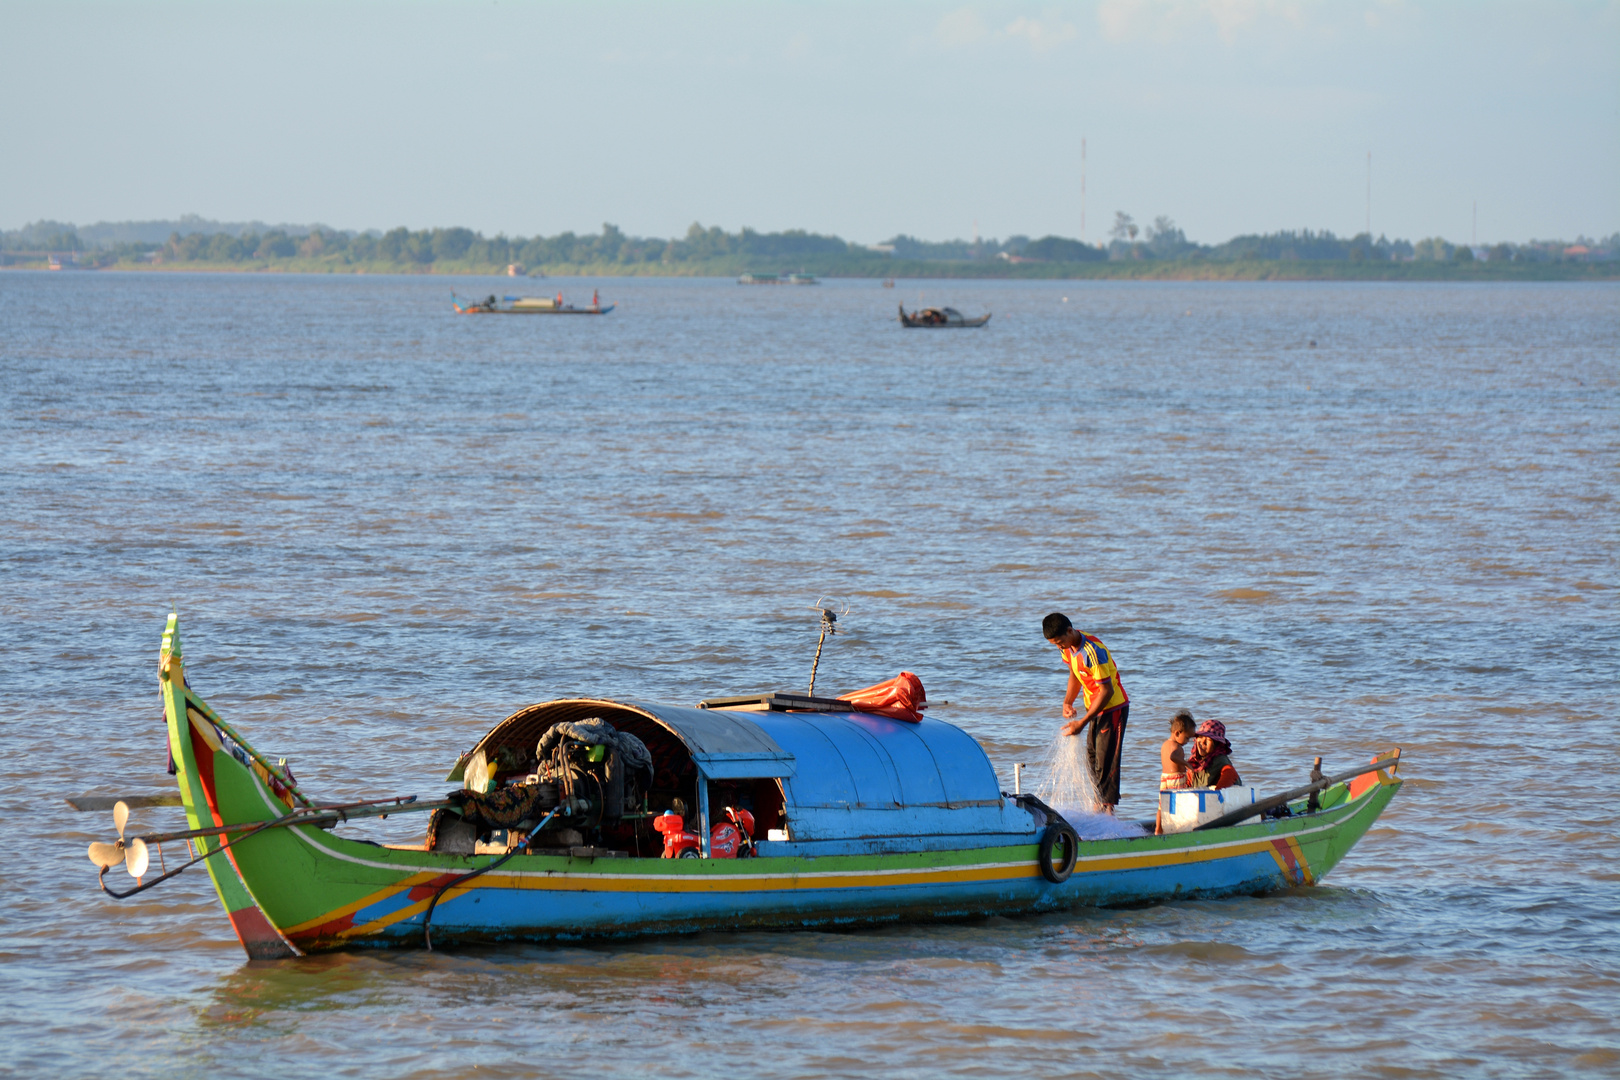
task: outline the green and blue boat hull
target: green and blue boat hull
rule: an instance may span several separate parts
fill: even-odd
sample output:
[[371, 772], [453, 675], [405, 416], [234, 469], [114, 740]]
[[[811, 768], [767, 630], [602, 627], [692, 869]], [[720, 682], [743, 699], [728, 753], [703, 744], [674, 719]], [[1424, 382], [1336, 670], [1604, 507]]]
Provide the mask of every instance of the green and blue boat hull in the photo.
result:
[[[248, 836], [234, 832], [226, 849], [206, 861], [220, 897], [250, 955], [271, 956], [370, 946], [423, 945], [429, 904], [434, 945], [615, 937], [710, 930], [870, 925], [1260, 893], [1315, 884], [1328, 874], [1377, 819], [1402, 782], [1382, 769], [1327, 790], [1317, 811], [1211, 831], [1083, 842], [1072, 875], [1058, 884], [1041, 875], [1033, 820], [1028, 838], [1002, 836], [933, 850], [906, 850], [904, 840], [892, 840], [894, 849], [859, 854], [773, 855], [750, 859], [617, 858], [522, 854], [464, 883], [457, 880], [499, 858], [380, 846], [309, 825], [276, 826]], [[162, 676], [171, 750], [191, 827], [242, 825], [244, 830], [287, 814], [289, 799], [214, 725], [212, 710], [184, 685], [177, 640], [166, 637]]]

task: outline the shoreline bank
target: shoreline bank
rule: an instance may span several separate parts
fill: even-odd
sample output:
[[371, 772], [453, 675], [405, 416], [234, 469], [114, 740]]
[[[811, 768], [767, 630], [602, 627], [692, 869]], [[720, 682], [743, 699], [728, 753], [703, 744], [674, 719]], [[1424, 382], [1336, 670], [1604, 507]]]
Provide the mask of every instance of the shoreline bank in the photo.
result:
[[[1255, 260], [1230, 261], [1165, 260], [997, 265], [983, 262], [861, 261], [856, 265], [806, 265], [798, 270], [825, 279], [949, 280], [953, 279], [1046, 280], [1422, 282], [1555, 282], [1620, 280], [1620, 263], [1358, 263], [1334, 260]], [[53, 272], [202, 273], [267, 273], [508, 277], [505, 266], [454, 262], [418, 263], [367, 262], [351, 263], [328, 259], [293, 258], [224, 263], [194, 261], [151, 263], [126, 261]], [[513, 283], [559, 277], [629, 278], [634, 277], [736, 277], [762, 268], [728, 260], [723, 264], [704, 265], [645, 263], [560, 264], [535, 268], [537, 274], [510, 278]], [[48, 271], [46, 262], [30, 262], [0, 267], [12, 271]]]

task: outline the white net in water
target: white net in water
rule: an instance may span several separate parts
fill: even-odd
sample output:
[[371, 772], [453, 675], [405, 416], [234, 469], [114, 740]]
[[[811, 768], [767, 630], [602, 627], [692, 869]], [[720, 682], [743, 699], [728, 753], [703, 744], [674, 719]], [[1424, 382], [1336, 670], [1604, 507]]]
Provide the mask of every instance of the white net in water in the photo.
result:
[[1057, 735], [1044, 764], [1045, 777], [1037, 789], [1036, 796], [1061, 814], [1075, 829], [1082, 839], [1093, 840], [1145, 835], [1145, 830], [1135, 822], [1122, 821], [1104, 811], [1088, 758], [1085, 733], [1074, 736]]

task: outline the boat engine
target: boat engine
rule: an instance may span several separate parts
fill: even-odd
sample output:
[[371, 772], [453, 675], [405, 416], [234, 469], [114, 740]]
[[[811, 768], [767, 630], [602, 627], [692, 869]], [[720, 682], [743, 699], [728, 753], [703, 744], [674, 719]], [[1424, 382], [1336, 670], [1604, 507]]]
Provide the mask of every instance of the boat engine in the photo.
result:
[[617, 754], [606, 744], [591, 745], [565, 736], [552, 750], [549, 757], [538, 762], [536, 777], [539, 782], [556, 784], [560, 802], [570, 808], [576, 823], [598, 826], [622, 817], [624, 801], [624, 774]]
[[603, 827], [615, 828], [626, 813], [636, 811], [652, 781], [651, 756], [638, 738], [619, 731], [603, 720], [593, 718], [585, 721], [560, 723], [547, 730], [537, 744], [535, 773], [526, 780], [557, 787], [557, 804], [569, 808], [568, 820], [559, 820], [536, 840], [535, 847], [571, 846], [548, 841], [549, 834], [569, 829], [580, 831], [593, 842], [600, 840]]
[[515, 843], [554, 809], [563, 809], [531, 843], [531, 850], [562, 852], [602, 841], [602, 830], [616, 830], [626, 813], [637, 811], [653, 779], [651, 756], [638, 738], [618, 730], [599, 718], [561, 723], [545, 731], [532, 756], [508, 746], [476, 751], [465, 759], [466, 790], [452, 794], [461, 804], [457, 809], [436, 811], [430, 822], [425, 849], [470, 854], [504, 830], [508, 844]]

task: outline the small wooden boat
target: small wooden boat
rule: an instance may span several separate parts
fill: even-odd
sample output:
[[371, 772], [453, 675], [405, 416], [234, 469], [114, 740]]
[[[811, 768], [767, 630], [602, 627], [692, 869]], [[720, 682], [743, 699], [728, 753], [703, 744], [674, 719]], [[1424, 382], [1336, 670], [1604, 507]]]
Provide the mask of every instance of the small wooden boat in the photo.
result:
[[987, 324], [991, 317], [989, 313], [977, 318], [969, 318], [964, 316], [956, 309], [950, 307], [934, 308], [923, 308], [908, 314], [901, 304], [899, 314], [901, 324], [908, 328], [970, 328], [981, 327]]
[[[316, 803], [301, 790], [284, 762], [261, 755], [186, 682], [176, 616], [169, 616], [158, 667], [173, 766], [190, 828], [124, 837], [128, 809], [114, 812], [121, 839], [90, 846], [105, 891], [121, 899], [183, 871], [182, 852], [205, 864], [249, 956], [275, 957], [356, 947], [589, 938], [719, 929], [881, 924], [1257, 893], [1317, 883], [1342, 859], [1399, 790], [1398, 754], [1179, 833], [1084, 842], [1058, 813], [1031, 796], [1003, 793], [984, 750], [965, 731], [929, 717], [916, 722], [860, 710], [849, 701], [779, 694], [712, 700], [694, 707], [587, 698], [553, 700], [522, 709], [494, 726], [456, 765], [447, 780], [462, 784], [449, 798], [423, 802], [407, 797], [335, 805]], [[352, 818], [433, 810], [423, 843], [379, 845], [339, 833]], [[105, 874], [119, 863], [143, 881], [123, 893], [109, 888]], [[157, 874], [165, 841], [178, 864]], [[1291, 816], [1255, 816], [1283, 804]]]
[[738, 283], [746, 285], [816, 285], [820, 284], [819, 280], [812, 275], [798, 273], [783, 275], [747, 273], [738, 277]]
[[591, 304], [583, 307], [564, 303], [560, 292], [555, 298], [547, 297], [510, 296], [498, 297], [491, 295], [482, 300], [472, 301], [464, 305], [460, 303], [456, 294], [452, 292], [452, 302], [457, 313], [466, 315], [489, 314], [595, 315], [602, 315], [614, 310], [615, 304], [602, 305], [597, 294], [593, 292]]

